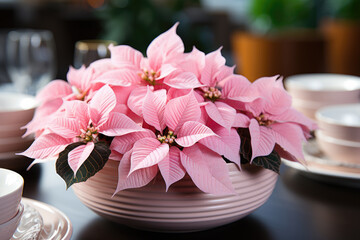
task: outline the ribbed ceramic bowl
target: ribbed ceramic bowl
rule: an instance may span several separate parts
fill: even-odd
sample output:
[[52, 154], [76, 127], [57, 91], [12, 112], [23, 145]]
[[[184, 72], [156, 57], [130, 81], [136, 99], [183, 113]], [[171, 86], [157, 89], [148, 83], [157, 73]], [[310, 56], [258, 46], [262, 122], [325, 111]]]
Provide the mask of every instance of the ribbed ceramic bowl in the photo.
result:
[[316, 117], [319, 127], [324, 134], [331, 137], [339, 139], [351, 141], [360, 142], [360, 103], [356, 104], [348, 104], [334, 105], [326, 107], [319, 109], [316, 113]]
[[0, 225], [8, 221], [15, 216], [18, 211], [18, 208], [21, 200], [24, 181], [21, 175], [13, 171], [4, 168], [0, 168]]
[[233, 222], [249, 214], [263, 204], [271, 194], [274, 188], [278, 175], [272, 171], [252, 166], [244, 166], [240, 172], [235, 164], [229, 164], [229, 174], [237, 194], [235, 195], [219, 196], [203, 193], [196, 187], [188, 176], [171, 186], [168, 192], [165, 192], [165, 184], [161, 176], [157, 176], [157, 178], [146, 186], [141, 188], [124, 190], [112, 197], [117, 184], [117, 176], [118, 162], [109, 160], [103, 169], [93, 177], [82, 183], [74, 184], [72, 188], [80, 200], [88, 207], [100, 215], [113, 221], [136, 228], [152, 231], [165, 232], [189, 232], [205, 230]]
[[22, 203], [20, 203], [17, 209], [17, 211], [14, 217], [11, 218], [11, 219], [4, 223], [0, 224], [0, 239], [2, 240], [6, 240], [11, 239], [11, 238], [16, 230], [17, 226], [18, 226], [21, 219], [21, 217], [24, 211], [24, 207]]
[[331, 159], [338, 162], [342, 162], [346, 164], [353, 164], [360, 165], [360, 142], [354, 141], [349, 141], [335, 138], [328, 136], [319, 129], [316, 133], [316, 140], [320, 148], [324, 153], [327, 156]]
[[30, 95], [26, 95], [17, 93], [0, 93], [0, 125], [10, 125], [18, 123], [24, 123], [24, 125], [30, 121], [33, 117], [35, 109], [38, 103], [34, 97]]

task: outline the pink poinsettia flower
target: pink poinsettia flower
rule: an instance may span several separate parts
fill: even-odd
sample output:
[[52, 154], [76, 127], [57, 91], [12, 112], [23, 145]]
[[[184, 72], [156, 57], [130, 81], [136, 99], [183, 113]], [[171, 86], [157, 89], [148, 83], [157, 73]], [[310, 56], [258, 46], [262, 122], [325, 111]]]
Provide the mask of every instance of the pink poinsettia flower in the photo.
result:
[[310, 131], [315, 129], [316, 125], [313, 121], [291, 108], [291, 96], [283, 89], [282, 79], [277, 76], [271, 77], [261, 78], [255, 81], [250, 88], [249, 92], [252, 93], [256, 92], [259, 97], [254, 101], [244, 104], [242, 112], [247, 112], [247, 115], [238, 112], [235, 123], [235, 127], [249, 128], [251, 139], [252, 156], [251, 160], [259, 156], [268, 156], [274, 149], [283, 157], [295, 161], [302, 161], [304, 158], [302, 150], [302, 144], [310, 135]]
[[176, 29], [179, 23], [177, 23], [167, 31], [161, 34], [151, 42], [147, 49], [146, 53], [147, 57], [145, 57], [138, 51], [128, 46], [123, 45], [117, 46], [110, 46], [111, 56], [114, 65], [120, 67], [117, 69], [109, 72], [101, 77], [110, 81], [114, 84], [118, 81], [118, 85], [133, 83], [141, 85], [149, 85], [156, 86], [162, 84], [181, 89], [184, 88], [190, 89], [201, 85], [194, 74], [190, 72], [184, 72], [179, 65], [185, 55], [184, 52], [184, 45], [180, 37], [176, 33]]
[[116, 104], [116, 98], [114, 93], [110, 87], [106, 85], [96, 92], [89, 104], [78, 100], [70, 101], [66, 101], [61, 108], [62, 114], [53, 119], [48, 125], [50, 133], [42, 135], [36, 139], [32, 145], [22, 155], [32, 158], [39, 159], [45, 159], [55, 157], [70, 144], [76, 142], [80, 142], [85, 143], [71, 150], [68, 155], [68, 162], [75, 175], [77, 171], [84, 162], [89, 156], [93, 150], [95, 145], [99, 140], [99, 134], [112, 137], [117, 135], [119, 136], [133, 132], [142, 131], [142, 128], [125, 115], [116, 112], [112, 112]]
[[38, 93], [36, 97], [40, 104], [40, 105], [37, 109], [33, 120], [23, 127], [27, 129], [27, 131], [24, 136], [26, 136], [36, 132], [38, 136], [44, 129], [44, 126], [53, 118], [57, 110], [61, 107], [64, 100], [81, 100], [88, 101], [92, 98], [90, 97], [102, 86], [93, 81], [105, 71], [111, 67], [109, 60], [100, 60], [90, 65], [88, 68], [82, 67], [77, 69], [70, 67], [67, 76], [68, 81], [60, 80], [53, 80], [48, 84]]
[[167, 190], [170, 185], [184, 177], [186, 172], [189, 174], [193, 181], [202, 191], [217, 194], [228, 194], [234, 192], [228, 174], [227, 166], [221, 155], [216, 152], [216, 148], [211, 150], [208, 148], [213, 146], [218, 145], [219, 151], [224, 151], [228, 146], [208, 127], [198, 121], [201, 116], [201, 110], [193, 91], [185, 95], [171, 100], [167, 102], [166, 91], [162, 90], [152, 91], [148, 88], [143, 105], [142, 113], [146, 124], [150, 130], [140, 133], [132, 133], [126, 136], [115, 137], [111, 146], [111, 150], [118, 152], [123, 155], [119, 165], [119, 179], [116, 192], [128, 188], [132, 188], [144, 186], [148, 183], [155, 177], [159, 170], [165, 181]]
[[229, 67], [225, 65], [226, 60], [221, 54], [220, 49], [206, 55], [206, 56], [196, 49], [194, 49], [190, 56], [195, 56], [197, 60], [197, 64], [187, 67], [192, 68], [196, 75], [199, 77], [200, 81], [204, 86], [196, 89], [198, 96], [199, 102], [204, 102], [205, 113], [215, 122], [229, 131], [234, 124], [237, 114], [236, 109], [230, 104], [240, 104], [239, 101], [244, 102], [252, 101], [255, 99], [251, 98], [245, 99], [243, 94], [250, 85], [250, 82], [245, 77], [233, 74], [233, 67]]
[[128, 104], [131, 110], [137, 114], [142, 111], [135, 106], [143, 104], [141, 102], [144, 98], [147, 91], [147, 86], [153, 86], [153, 89], [169, 88], [186, 89], [190, 89], [202, 86], [193, 72], [184, 71], [180, 66], [186, 54], [184, 54], [184, 45], [181, 39], [176, 33], [177, 23], [172, 28], [160, 35], [151, 42], [147, 49], [146, 53], [147, 57], [143, 57], [142, 53], [126, 45], [114, 46], [110, 46], [112, 64], [119, 67], [107, 72], [100, 76], [97, 81], [109, 84], [113, 86], [119, 86], [126, 87], [135, 85], [134, 90], [130, 95], [128, 100]]

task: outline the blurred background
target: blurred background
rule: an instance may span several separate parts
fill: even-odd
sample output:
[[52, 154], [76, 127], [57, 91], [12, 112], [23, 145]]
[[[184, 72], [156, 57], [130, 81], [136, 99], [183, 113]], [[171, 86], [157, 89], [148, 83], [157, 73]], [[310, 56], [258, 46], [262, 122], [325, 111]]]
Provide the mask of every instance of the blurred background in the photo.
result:
[[278, 74], [286, 76], [302, 73], [327, 72], [360, 75], [360, 0], [192, 0], [0, 0], [0, 83], [10, 82], [9, 71], [7, 67], [6, 52], [7, 48], [6, 41], [9, 32], [15, 29], [37, 29], [48, 30], [53, 34], [55, 54], [54, 78], [65, 79], [69, 66], [74, 65], [75, 45], [79, 40], [98, 39], [110, 40], [122, 44], [127, 44], [143, 52], [154, 37], [170, 28], [176, 21], [180, 22], [177, 32], [183, 40], [188, 52], [194, 46], [207, 53], [223, 46], [222, 53], [226, 57], [228, 65], [236, 64], [236, 71], [246, 76], [252, 81], [259, 77]]

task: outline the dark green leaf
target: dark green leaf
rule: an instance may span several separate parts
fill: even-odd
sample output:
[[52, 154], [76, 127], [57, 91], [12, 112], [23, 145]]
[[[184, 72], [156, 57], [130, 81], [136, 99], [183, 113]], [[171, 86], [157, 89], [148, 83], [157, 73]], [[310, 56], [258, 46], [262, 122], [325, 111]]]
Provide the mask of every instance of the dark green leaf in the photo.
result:
[[94, 149], [91, 153], [87, 160], [83, 163], [77, 172], [74, 178], [74, 173], [70, 167], [68, 163], [68, 155], [70, 151], [81, 145], [86, 143], [77, 142], [69, 145], [60, 153], [58, 158], [56, 162], [56, 170], [59, 175], [63, 178], [66, 183], [68, 189], [72, 184], [85, 181], [89, 178], [96, 174], [97, 172], [101, 170], [107, 161], [109, 156], [111, 152], [107, 143], [101, 142], [96, 143]]
[[277, 173], [279, 173], [280, 169], [281, 159], [279, 155], [276, 151], [273, 151], [270, 155], [257, 157], [253, 159], [252, 164], [258, 166], [263, 167], [267, 169], [271, 170]]

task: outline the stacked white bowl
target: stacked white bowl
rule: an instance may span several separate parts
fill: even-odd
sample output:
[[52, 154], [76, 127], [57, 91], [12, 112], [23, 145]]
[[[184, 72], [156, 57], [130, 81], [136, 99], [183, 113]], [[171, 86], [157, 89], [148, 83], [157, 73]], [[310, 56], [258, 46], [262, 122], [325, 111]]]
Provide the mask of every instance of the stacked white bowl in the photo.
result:
[[22, 135], [26, 132], [20, 128], [26, 125], [33, 117], [35, 109], [37, 105], [36, 99], [33, 96], [15, 93], [7, 93], [1, 92], [0, 95], [0, 167], [15, 170], [21, 170], [26, 168], [29, 164], [30, 160], [22, 156], [15, 155], [17, 153], [22, 152], [28, 148], [34, 140], [34, 136], [30, 136], [23, 138]]
[[0, 240], [10, 239], [17, 227], [19, 223], [24, 210], [24, 207], [21, 202], [24, 181], [21, 175], [13, 171], [6, 169], [0, 168]]
[[346, 104], [329, 106], [319, 109], [316, 114], [316, 118], [319, 126], [319, 130], [317, 130], [316, 135], [317, 142], [322, 151], [331, 159], [335, 161], [340, 162], [347, 166], [359, 168], [360, 173], [360, 103], [356, 104]]
[[286, 78], [284, 83], [287, 90], [292, 97], [292, 101], [293, 107], [307, 116], [315, 120], [315, 115], [316, 111], [323, 107], [337, 104], [360, 103], [360, 77], [348, 75], [336, 74], [320, 74], [302, 74], [291, 76]]

